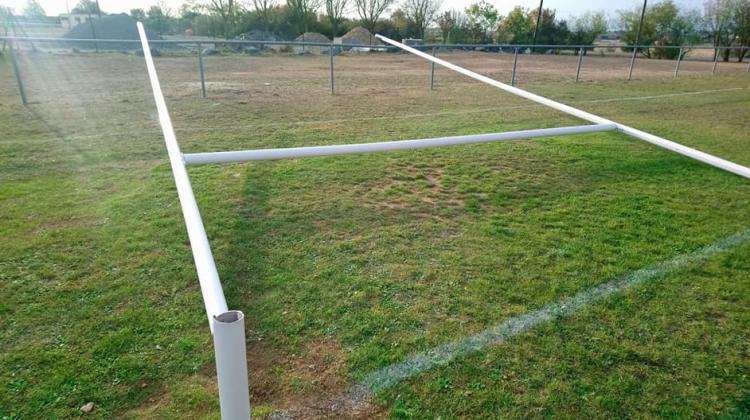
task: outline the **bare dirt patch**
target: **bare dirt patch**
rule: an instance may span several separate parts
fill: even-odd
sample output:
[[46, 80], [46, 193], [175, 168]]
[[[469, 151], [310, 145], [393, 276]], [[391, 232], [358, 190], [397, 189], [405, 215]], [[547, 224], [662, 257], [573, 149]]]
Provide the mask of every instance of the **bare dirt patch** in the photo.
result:
[[407, 211], [418, 217], [429, 219], [442, 219], [436, 210], [448, 207], [464, 207], [464, 201], [462, 197], [454, 192], [446, 189], [443, 184], [444, 171], [441, 167], [421, 168], [410, 165], [400, 165], [389, 172], [393, 175], [380, 184], [373, 186], [364, 192], [362, 201], [364, 206], [376, 211]]
[[343, 411], [336, 406], [337, 399], [346, 391], [347, 385], [344, 350], [339, 343], [331, 339], [322, 339], [309, 343], [301, 354], [283, 354], [268, 348], [262, 341], [254, 341], [249, 344], [248, 355], [253, 406], [267, 406], [269, 413], [266, 418], [281, 419], [309, 419], [332, 418], [361, 419], [383, 418], [384, 414], [377, 406], [367, 404]]

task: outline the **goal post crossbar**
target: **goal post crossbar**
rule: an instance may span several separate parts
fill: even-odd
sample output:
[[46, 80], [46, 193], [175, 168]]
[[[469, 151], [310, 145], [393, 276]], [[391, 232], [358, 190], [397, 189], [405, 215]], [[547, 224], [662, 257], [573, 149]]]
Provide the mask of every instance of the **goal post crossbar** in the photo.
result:
[[595, 124], [614, 124], [619, 132], [702, 162], [746, 178], [750, 178], [750, 168], [743, 166], [709, 154], [622, 124], [552, 100], [498, 81], [477, 73], [390, 39], [377, 33], [376, 37], [382, 41], [410, 53], [476, 80], [503, 90], [507, 92]]
[[227, 163], [262, 160], [291, 159], [297, 158], [380, 152], [414, 149], [420, 149], [459, 145], [546, 137], [612, 131], [616, 130], [616, 124], [597, 124], [588, 125], [516, 131], [496, 133], [395, 141], [369, 143], [269, 149], [183, 154], [184, 163], [188, 165], [219, 163]]

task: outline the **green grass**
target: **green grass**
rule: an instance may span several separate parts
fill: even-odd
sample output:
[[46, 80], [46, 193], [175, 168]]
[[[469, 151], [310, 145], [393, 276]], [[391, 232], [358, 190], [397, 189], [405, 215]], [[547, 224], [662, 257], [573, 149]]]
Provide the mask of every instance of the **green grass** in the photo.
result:
[[[318, 395], [328, 399], [369, 373], [446, 342], [456, 340], [618, 276], [697, 249], [750, 227], [750, 182], [615, 133], [578, 136], [395, 153], [190, 168], [190, 173], [230, 306], [245, 312], [255, 414], [262, 417], [277, 409], [293, 409]], [[33, 115], [18, 106], [9, 72], [0, 75], [0, 212], [0, 388], [0, 416], [11, 418], [77, 418], [80, 406], [92, 400], [97, 406], [88, 417], [216, 417], [212, 344], [166, 154], [154, 121], [151, 101], [134, 58], [133, 93], [119, 101], [54, 98], [76, 74], [45, 82], [41, 67], [29, 78]], [[373, 415], [397, 417], [580, 417], [748, 417], [750, 403], [750, 246], [744, 245], [709, 261], [644, 285], [487, 350], [417, 376], [380, 393], [374, 402]], [[167, 97], [184, 151], [195, 151], [372, 141], [578, 124], [576, 120], [539, 108], [509, 108], [527, 103], [473, 84], [401, 93], [325, 96], [325, 89], [292, 99], [266, 96]], [[586, 83], [530, 83], [530, 90], [750, 166], [747, 77], [728, 77]], [[500, 106], [496, 112], [444, 114], [438, 117], [288, 125], [294, 120], [335, 119], [486, 108]], [[608, 103], [585, 103], [590, 100], [733, 87], [746, 89], [715, 94]], [[301, 369], [320, 352], [325, 365], [341, 366], [317, 375]], [[95, 77], [102, 57], [89, 58], [81, 67]]]

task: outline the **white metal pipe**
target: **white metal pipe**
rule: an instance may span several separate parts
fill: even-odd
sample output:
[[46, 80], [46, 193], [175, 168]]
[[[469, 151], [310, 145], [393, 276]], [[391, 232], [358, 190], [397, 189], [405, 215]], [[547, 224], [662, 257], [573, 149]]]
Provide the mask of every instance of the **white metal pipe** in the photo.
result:
[[199, 64], [200, 75], [201, 91], [201, 97], [206, 99], [206, 93], [205, 76], [203, 60], [202, 49], [201, 43], [197, 44]]
[[576, 72], [575, 82], [578, 83], [580, 79], [580, 75], [584, 53], [585, 49], [581, 48], [580, 50], [579, 48], [579, 54], [577, 63]]
[[28, 103], [19, 67], [17, 62], [15, 49], [16, 45], [14, 41], [10, 39], [9, 44], [9, 53], [15, 78], [16, 80], [19, 92], [23, 104], [25, 107]]
[[618, 131], [622, 132], [631, 136], [658, 146], [747, 178], [750, 178], [750, 168], [740, 165], [668, 140], [598, 116], [546, 98], [503, 83], [448, 62], [442, 59], [433, 57], [420, 51], [378, 34], [377, 38], [384, 42], [397, 47], [479, 81], [532, 101], [596, 124], [615, 124]]
[[680, 48], [678, 53], [678, 57], [673, 77], [677, 79], [680, 67], [680, 66], [683, 56], [683, 50], [684, 49]]
[[608, 131], [613, 131], [617, 128], [615, 124], [600, 124], [592, 125], [528, 130], [509, 132], [424, 139], [354, 144], [285, 148], [203, 153], [183, 154], [184, 162], [189, 165], [196, 164], [223, 163], [263, 160], [288, 159], [309, 157], [381, 152], [412, 149], [419, 149], [478, 143], [578, 134]]
[[250, 409], [247, 362], [244, 317], [243, 313], [239, 311], [229, 311], [214, 317], [214, 339], [215, 355], [219, 393], [221, 418], [226, 420], [249, 419]]
[[715, 76], [716, 72], [718, 64], [720, 52], [720, 50], [721, 49], [717, 48], [715, 50], [715, 57], [713, 65], [711, 74]]
[[158, 78], [149, 46], [142, 24], [138, 22], [137, 24], [158, 115], [165, 142], [186, 227], [195, 263], [209, 324], [213, 329], [213, 317], [220, 314], [227, 312], [227, 306], [205, 230], [182, 157]]

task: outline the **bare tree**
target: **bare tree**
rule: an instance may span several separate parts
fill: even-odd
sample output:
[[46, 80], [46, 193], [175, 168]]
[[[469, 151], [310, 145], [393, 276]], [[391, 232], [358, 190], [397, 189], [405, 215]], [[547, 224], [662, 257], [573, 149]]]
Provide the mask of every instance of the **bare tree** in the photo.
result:
[[222, 19], [223, 33], [224, 37], [227, 38], [231, 35], [235, 28], [237, 23], [237, 19], [240, 11], [240, 6], [236, 0], [211, 0], [205, 7], [210, 11], [217, 14]]
[[325, 0], [325, 5], [326, 9], [327, 17], [331, 24], [332, 30], [332, 36], [335, 38], [337, 35], [337, 30], [339, 25], [343, 20], [343, 16], [346, 11], [348, 4], [348, 0]]
[[323, 0], [287, 0], [287, 5], [294, 21], [298, 28], [298, 31], [302, 33], [307, 32], [310, 20], [316, 18], [315, 14], [322, 4]]
[[424, 38], [426, 29], [436, 18], [441, 5], [441, 0], [405, 0], [402, 7], [409, 21], [414, 25], [418, 32], [419, 38]]
[[733, 24], [735, 35], [735, 37], [741, 48], [736, 51], [737, 54], [738, 62], [742, 62], [750, 50], [750, 0], [735, 0], [733, 11]]
[[[704, 4], [704, 16], [705, 24], [713, 43], [716, 48], [722, 46], [729, 47], [734, 41], [734, 34], [732, 28], [732, 20], [733, 0], [706, 0]], [[729, 50], [727, 49], [724, 54], [724, 60], [728, 62], [729, 56]]]
[[460, 15], [460, 11], [454, 10], [446, 11], [436, 19], [442, 35], [443, 43], [448, 43], [450, 39], [451, 34], [456, 26]]
[[393, 4], [395, 0], [354, 0], [355, 7], [358, 15], [363, 26], [373, 33], [376, 31], [376, 26], [377, 22], [383, 13]]
[[262, 21], [264, 26], [264, 30], [268, 31], [271, 25], [273, 10], [277, 7], [276, 0], [252, 0], [253, 6], [258, 16]]

